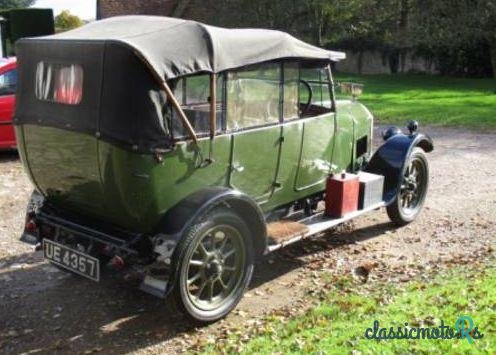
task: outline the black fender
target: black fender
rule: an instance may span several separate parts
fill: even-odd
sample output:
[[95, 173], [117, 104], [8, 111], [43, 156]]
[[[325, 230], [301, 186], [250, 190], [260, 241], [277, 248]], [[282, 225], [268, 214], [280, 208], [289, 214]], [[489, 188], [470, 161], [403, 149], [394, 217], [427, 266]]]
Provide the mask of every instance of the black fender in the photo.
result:
[[418, 147], [422, 148], [426, 152], [431, 152], [434, 148], [432, 139], [427, 135], [419, 133], [415, 133], [410, 135], [406, 135], [402, 133], [397, 133], [387, 139], [385, 143], [376, 151], [366, 166], [364, 171], [385, 176], [383, 199], [387, 205], [392, 203], [397, 195], [405, 167], [405, 164], [409, 157], [413, 148]]
[[210, 211], [221, 206], [233, 209], [242, 218], [246, 221], [248, 227], [252, 232], [255, 255], [262, 255], [265, 251], [267, 247], [267, 230], [264, 216], [261, 209], [255, 201], [248, 196], [236, 190], [223, 187], [209, 187], [193, 193], [168, 210], [156, 228], [156, 236], [161, 238], [163, 242], [171, 245], [171, 249], [167, 248], [172, 263], [169, 275], [165, 290], [158, 295], [161, 297], [167, 297], [172, 291], [179, 272], [178, 266], [174, 261], [176, 258], [176, 247], [180, 240], [185, 235], [186, 229], [196, 223], [201, 222], [205, 215]]
[[188, 196], [166, 212], [156, 229], [157, 233], [166, 234], [176, 242], [183, 236], [187, 228], [196, 223], [211, 210], [220, 206], [224, 206], [231, 209], [245, 220], [252, 233], [255, 253], [260, 254], [265, 251], [267, 244], [267, 233], [264, 215], [258, 204], [251, 198], [245, 194], [239, 191], [223, 187], [209, 187], [195, 192]]

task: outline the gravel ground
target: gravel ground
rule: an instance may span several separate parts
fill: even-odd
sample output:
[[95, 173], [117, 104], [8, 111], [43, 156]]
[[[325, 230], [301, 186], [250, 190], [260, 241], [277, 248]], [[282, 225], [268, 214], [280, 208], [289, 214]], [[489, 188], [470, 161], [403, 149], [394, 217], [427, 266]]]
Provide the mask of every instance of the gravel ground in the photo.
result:
[[390, 224], [384, 210], [377, 211], [318, 239], [307, 240], [270, 255], [258, 263], [250, 290], [236, 310], [223, 321], [198, 329], [173, 312], [167, 302], [142, 293], [117, 280], [105, 279], [100, 285], [60, 271], [44, 262], [40, 254], [18, 241], [31, 186], [15, 154], [0, 154], [0, 353], [38, 352], [43, 353], [174, 353], [194, 348], [209, 342], [220, 341], [230, 332], [260, 324], [262, 318], [269, 313], [290, 315], [305, 309], [309, 302], [308, 292], [318, 289], [323, 272], [339, 274], [360, 273], [364, 283], [380, 279], [398, 283], [407, 281], [423, 272], [455, 264], [473, 262], [494, 253], [496, 234], [496, 178], [493, 171], [496, 152], [496, 133], [478, 132], [430, 127], [422, 129], [431, 135], [435, 142], [435, 151], [430, 154], [431, 184], [425, 208], [418, 220], [408, 226], [397, 229]]

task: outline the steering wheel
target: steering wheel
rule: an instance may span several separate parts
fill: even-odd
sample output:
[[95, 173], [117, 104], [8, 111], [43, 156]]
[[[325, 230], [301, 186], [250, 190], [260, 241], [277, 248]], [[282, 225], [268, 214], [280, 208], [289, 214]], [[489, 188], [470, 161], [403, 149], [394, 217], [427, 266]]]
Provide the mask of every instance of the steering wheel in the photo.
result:
[[305, 103], [303, 108], [301, 111], [301, 116], [303, 116], [306, 114], [310, 107], [312, 100], [313, 95], [313, 91], [311, 85], [305, 80], [301, 79], [299, 80], [308, 90], [308, 94], [309, 92], [307, 103]]

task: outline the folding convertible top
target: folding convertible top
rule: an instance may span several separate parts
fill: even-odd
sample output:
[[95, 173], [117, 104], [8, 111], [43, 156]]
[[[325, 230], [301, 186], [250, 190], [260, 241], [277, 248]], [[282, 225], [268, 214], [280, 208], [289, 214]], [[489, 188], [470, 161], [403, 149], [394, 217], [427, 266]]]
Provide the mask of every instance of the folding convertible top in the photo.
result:
[[345, 59], [345, 53], [325, 50], [311, 45], [299, 40], [288, 34], [280, 31], [260, 29], [229, 29], [211, 26], [193, 21], [174, 18], [153, 16], [121, 16], [94, 22], [70, 31], [54, 35], [38, 38], [42, 40], [68, 40], [116, 42], [132, 47], [141, 58], [147, 61], [151, 68], [161, 78], [167, 80], [181, 76], [203, 72], [217, 73], [227, 70], [267, 61], [288, 58], [295, 58], [334, 61]]
[[[169, 86], [169, 80], [198, 73], [217, 73], [254, 64], [282, 59], [314, 61], [327, 63], [345, 58], [345, 53], [329, 51], [308, 44], [280, 31], [256, 29], [226, 29], [205, 25], [197, 22], [173, 18], [150, 16], [124, 16], [97, 21], [74, 30], [50, 36], [22, 39], [16, 42], [19, 76], [16, 111], [13, 122], [17, 125], [31, 125], [46, 126], [88, 134], [135, 151], [146, 153], [170, 148], [174, 143], [170, 133], [170, 111], [164, 108], [168, 101], [178, 114], [191, 139], [196, 143], [197, 139], [195, 132]], [[75, 65], [82, 69], [82, 83], [81, 102], [75, 105], [55, 104], [50, 100], [37, 98], [36, 89], [49, 93], [55, 91], [54, 66]], [[212, 105], [210, 112], [210, 121], [211, 132], [215, 132], [216, 107]], [[213, 84], [211, 104], [216, 102]]]

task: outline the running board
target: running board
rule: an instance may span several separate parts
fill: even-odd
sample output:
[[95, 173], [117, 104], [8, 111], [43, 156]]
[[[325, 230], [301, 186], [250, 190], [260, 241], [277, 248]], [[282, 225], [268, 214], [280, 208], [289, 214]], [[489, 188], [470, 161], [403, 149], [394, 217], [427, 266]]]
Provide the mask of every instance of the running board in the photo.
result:
[[[280, 237], [270, 235], [271, 227], [272, 222], [268, 224], [269, 240], [275, 241], [275, 244], [269, 244], [266, 253], [269, 253], [305, 238], [313, 236], [338, 225], [364, 214], [385, 206], [385, 202], [381, 202], [370, 206], [364, 209], [351, 212], [340, 218], [329, 217], [322, 212], [309, 217], [307, 217], [298, 221], [292, 221], [288, 223], [298, 223], [302, 227], [293, 234], [284, 240]], [[282, 222], [273, 222], [277, 224]]]

